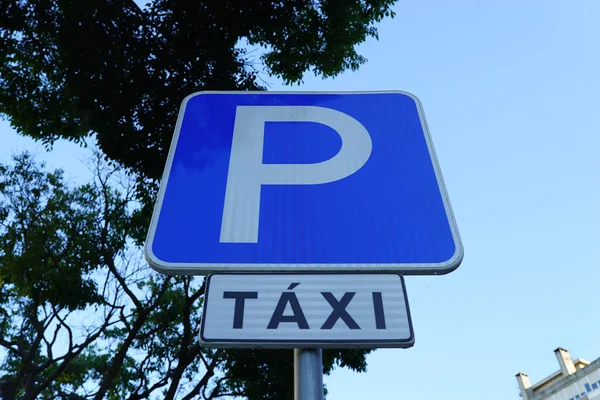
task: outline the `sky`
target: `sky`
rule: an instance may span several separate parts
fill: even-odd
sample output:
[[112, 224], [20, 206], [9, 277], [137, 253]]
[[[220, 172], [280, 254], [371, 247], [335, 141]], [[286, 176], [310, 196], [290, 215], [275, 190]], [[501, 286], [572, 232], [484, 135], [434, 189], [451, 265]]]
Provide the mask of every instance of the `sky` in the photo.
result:
[[[380, 41], [369, 40], [358, 49], [369, 61], [359, 70], [326, 80], [308, 77], [303, 84], [290, 89], [319, 91], [402, 90], [415, 94], [422, 102], [465, 249], [464, 263], [453, 273], [443, 276], [406, 277], [416, 342], [412, 349], [380, 349], [368, 357], [368, 373], [359, 374], [339, 369], [325, 378], [330, 400], [355, 399], [401, 399], [496, 400], [519, 399], [515, 373], [526, 372], [535, 383], [559, 369], [553, 351], [558, 346], [568, 349], [574, 357], [592, 361], [600, 356], [598, 307], [600, 230], [600, 125], [597, 94], [600, 90], [600, 58], [597, 45], [600, 34], [600, 2], [577, 0], [495, 0], [415, 1], [401, 0], [395, 5], [396, 18], [379, 24]], [[7, 161], [11, 153], [29, 149], [55, 167], [63, 167], [73, 179], [85, 179], [86, 170], [80, 167], [86, 153], [73, 144], [59, 143], [50, 154], [42, 146], [17, 135], [4, 122], [0, 126], [0, 161]], [[290, 90], [271, 77], [271, 90]]]

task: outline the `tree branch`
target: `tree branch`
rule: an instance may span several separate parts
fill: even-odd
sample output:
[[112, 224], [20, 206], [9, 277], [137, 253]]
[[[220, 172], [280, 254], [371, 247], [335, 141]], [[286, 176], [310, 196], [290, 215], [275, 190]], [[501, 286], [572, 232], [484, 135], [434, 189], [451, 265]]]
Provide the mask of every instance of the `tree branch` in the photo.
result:
[[164, 281], [160, 291], [156, 297], [155, 301], [150, 304], [148, 308], [142, 308], [140, 303], [135, 323], [132, 326], [127, 337], [120, 346], [119, 350], [106, 370], [103, 377], [99, 388], [94, 398], [96, 400], [103, 400], [108, 391], [113, 385], [114, 380], [118, 374], [128, 352], [139, 331], [146, 321], [148, 315], [156, 306], [166, 291], [171, 281], [171, 277], [167, 277]]
[[53, 360], [53, 353], [52, 348], [55, 343], [57, 339], [58, 333], [59, 332], [61, 328], [61, 324], [59, 322], [56, 326], [51, 342], [44, 338], [44, 342], [46, 343], [47, 349], [48, 358]]
[[218, 363], [219, 358], [217, 353], [209, 365], [207, 371], [201, 379], [189, 393], [185, 396], [184, 396], [182, 400], [190, 400], [194, 397], [200, 394], [203, 388], [207, 386], [210, 380], [214, 375], [214, 370]]
[[67, 354], [68, 353], [72, 352], [73, 348], [73, 333], [71, 327], [67, 324], [65, 320], [59, 316], [59, 311], [61, 310], [56, 310], [56, 309], [53, 305], [52, 307], [56, 317], [61, 325], [64, 326], [68, 333], [69, 345]]
[[192, 352], [188, 351], [191, 340], [191, 310], [193, 302], [189, 295], [190, 278], [186, 278], [184, 281], [184, 288], [186, 295], [183, 312], [183, 333], [181, 343], [178, 354], [178, 364], [174, 372], [172, 381], [165, 397], [165, 399], [174, 399], [183, 373], [189, 362], [189, 360], [195, 358], [196, 354], [200, 351], [198, 350]]
[[[21, 348], [17, 342], [8, 341], [3, 338], [4, 334], [1, 330], [0, 333], [0, 345], [1, 345], [9, 351], [18, 356], [19, 357], [23, 358], [25, 357], [25, 353]], [[14, 347], [12, 346], [16, 346], [16, 348]]]
[[[119, 283], [122, 289], [128, 296], [134, 304], [137, 309], [143, 309], [142, 304], [135, 294], [132, 292], [124, 278], [121, 276], [117, 269], [113, 259], [112, 254], [109, 255], [107, 250], [103, 244], [103, 260], [113, 275]], [[102, 239], [104, 242], [105, 238]]]
[[39, 305], [37, 296], [34, 291], [32, 298], [32, 303], [28, 310], [29, 314], [29, 319], [36, 332], [36, 336], [31, 345], [31, 347], [24, 357], [19, 370], [15, 377], [16, 381], [24, 380], [24, 392], [23, 399], [27, 400], [31, 399], [35, 399], [34, 379], [35, 375], [32, 370], [36, 370], [33, 362], [37, 354], [42, 341], [44, 337], [44, 327], [37, 317], [37, 312]]
[[[57, 378], [65, 371], [71, 361], [80, 354], [93, 342], [100, 337], [101, 334], [111, 325], [110, 318], [112, 318], [112, 314], [109, 314], [109, 318], [107, 318], [101, 327], [93, 334], [87, 337], [85, 341], [73, 347], [70, 337], [70, 349], [68, 353], [54, 360], [50, 360], [41, 368], [39, 368], [40, 371], [47, 368], [51, 365], [60, 361], [62, 361], [58, 368], [49, 375], [43, 383], [41, 383], [36, 391], [36, 395], [41, 393]], [[71, 334], [70, 328], [68, 326], [67, 328]], [[59, 317], [59, 321], [64, 322]]]
[[219, 378], [215, 386], [208, 397], [207, 398], [204, 392], [203, 395], [204, 400], [211, 400], [222, 397], [239, 396], [244, 396], [244, 394], [242, 393], [236, 392], [220, 393], [222, 382], [226, 381], [228, 379], [225, 377]]

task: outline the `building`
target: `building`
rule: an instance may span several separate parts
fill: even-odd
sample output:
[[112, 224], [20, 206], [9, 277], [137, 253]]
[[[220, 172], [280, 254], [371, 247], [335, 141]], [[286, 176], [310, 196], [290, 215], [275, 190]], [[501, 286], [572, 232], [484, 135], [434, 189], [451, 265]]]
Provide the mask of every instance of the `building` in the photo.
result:
[[581, 359], [577, 359], [573, 361], [568, 351], [562, 348], [557, 348], [555, 352], [560, 368], [559, 370], [541, 381], [532, 385], [530, 378], [525, 373], [520, 373], [516, 375], [523, 400], [600, 400], [600, 358], [592, 362]]

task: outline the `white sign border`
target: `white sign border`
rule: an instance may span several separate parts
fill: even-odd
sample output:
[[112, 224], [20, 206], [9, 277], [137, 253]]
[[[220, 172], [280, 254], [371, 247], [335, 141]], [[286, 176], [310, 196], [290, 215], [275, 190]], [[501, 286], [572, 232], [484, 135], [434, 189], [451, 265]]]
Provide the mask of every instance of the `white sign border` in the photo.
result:
[[219, 272], [208, 275], [205, 282], [205, 292], [199, 338], [201, 343], [204, 347], [215, 348], [278, 349], [309, 348], [337, 348], [350, 349], [397, 348], [409, 348], [414, 346], [415, 338], [407, 292], [404, 278], [401, 274], [384, 272], [385, 273], [373, 273], [353, 272], [341, 273], [341, 275], [392, 275], [400, 277], [400, 285], [403, 293], [409, 327], [410, 337], [404, 340], [334, 340], [330, 341], [316, 340], [261, 340], [253, 339], [244, 341], [239, 339], [225, 340], [207, 340], [203, 335], [205, 324], [205, 320], [204, 316], [207, 310], [208, 304], [208, 294], [210, 287], [210, 281], [212, 276], [219, 275], [340, 275], [340, 273], [330, 272], [276, 272], [272, 273], [234, 272]]
[[[454, 271], [461, 263], [464, 256], [464, 250], [438, 161], [420, 100], [413, 94], [403, 91], [392, 90], [390, 91], [286, 91], [201, 91], [190, 94], [182, 101], [175, 129], [154, 208], [144, 248], [144, 255], [149, 265], [158, 272], [170, 275], [205, 275], [215, 272], [319, 272], [323, 271], [332, 272], [355, 272], [374, 273], [381, 272], [396, 273], [404, 275], [442, 275]], [[439, 263], [392, 263], [378, 264], [329, 263], [307, 264], [257, 263], [177, 263], [162, 261], [152, 252], [152, 246], [165, 193], [170, 174], [185, 111], [189, 100], [197, 96], [214, 94], [235, 95], [304, 95], [308, 94], [317, 95], [400, 94], [408, 96], [415, 101], [432, 163], [455, 245], [455, 252], [449, 260]]]

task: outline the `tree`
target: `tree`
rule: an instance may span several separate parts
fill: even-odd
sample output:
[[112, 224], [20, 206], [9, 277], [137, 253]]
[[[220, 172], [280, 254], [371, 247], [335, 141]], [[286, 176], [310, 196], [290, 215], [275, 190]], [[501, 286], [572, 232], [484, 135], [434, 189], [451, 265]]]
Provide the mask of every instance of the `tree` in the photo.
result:
[[[147, 399], [152, 398], [213, 399], [227, 395], [239, 395], [254, 399], [289, 398], [292, 385], [291, 352], [284, 356], [279, 352], [258, 351], [236, 352], [202, 348], [198, 341], [200, 310], [204, 288], [202, 278], [167, 276], [150, 271], [140, 259], [140, 250], [131, 239], [132, 213], [136, 205], [131, 179], [95, 158], [95, 182], [75, 187], [67, 185], [61, 171], [48, 172], [28, 155], [15, 156], [13, 165], [0, 165], [0, 345], [5, 351], [0, 354], [0, 397], [7, 399]], [[336, 362], [359, 369], [364, 368], [364, 355], [360, 352], [331, 352], [325, 362], [326, 371], [330, 371]]]
[[[70, 209], [39, 209], [17, 216], [15, 199], [5, 199], [5, 209], [14, 211], [4, 223], [35, 227], [38, 236], [23, 233], [2, 243], [0, 269], [15, 268], [0, 300], [17, 314], [6, 315], [7, 325], [0, 335], [8, 352], [3, 371], [3, 388], [23, 395], [44, 386], [44, 396], [66, 395], [68, 387], [84, 382], [94, 382], [98, 393], [117, 397], [170, 387], [169, 397], [193, 380], [203, 367], [210, 375], [198, 390], [215, 389], [215, 396], [228, 390], [250, 398], [289, 398], [292, 387], [292, 356], [290, 351], [229, 351], [207, 352], [199, 347], [195, 337], [203, 288], [197, 279], [157, 276], [139, 261], [138, 246], [143, 242], [181, 99], [198, 90], [265, 90], [259, 79], [262, 70], [289, 83], [298, 83], [308, 71], [327, 78], [366, 62], [354, 49], [357, 44], [377, 34], [374, 24], [391, 15], [392, 0], [154, 0], [142, 11], [133, 1], [9, 0], [0, 3], [0, 112], [18, 132], [50, 144], [57, 140], [95, 141], [105, 157], [125, 169], [137, 182], [118, 197], [105, 182], [69, 190], [56, 174], [64, 195], [75, 196], [78, 189], [94, 199], [73, 204], [88, 217], [99, 215], [106, 226], [103, 238], [100, 225], [83, 225], [92, 231], [68, 235], [83, 223], [72, 220], [79, 214]], [[325, 372], [337, 364], [361, 371], [366, 367], [364, 351], [347, 350], [324, 352]], [[104, 319], [69, 341], [70, 320], [92, 309], [103, 310]], [[42, 353], [55, 336], [42, 336], [39, 323], [62, 326], [51, 348], [62, 343], [72, 356]], [[51, 199], [57, 189], [40, 169], [33, 169], [40, 172], [37, 191]], [[82, 302], [71, 304], [54, 296], [76, 287]], [[110, 281], [122, 302], [106, 297], [99, 275]], [[20, 323], [29, 335], [20, 349], [17, 332], [10, 329]], [[145, 362], [129, 355], [139, 349], [152, 352]], [[62, 232], [50, 241], [57, 250], [44, 244], [44, 232]], [[19, 277], [17, 272], [27, 270], [43, 283]], [[11, 254], [15, 242], [27, 251], [19, 256]], [[259, 47], [263, 53], [257, 62], [250, 47]], [[166, 370], [155, 363], [162, 358], [171, 362]], [[118, 202], [133, 202], [140, 207], [117, 207]], [[80, 246], [68, 245], [70, 237], [81, 240]], [[49, 296], [35, 299], [41, 286]], [[48, 211], [47, 219], [38, 220], [36, 215]], [[56, 229], [58, 223], [70, 224], [64, 230]], [[117, 208], [107, 213], [105, 203]], [[26, 176], [14, 175], [15, 184]], [[104, 242], [113, 234], [115, 243]], [[177, 320], [177, 331], [169, 322]], [[66, 266], [73, 275], [64, 275]]]

